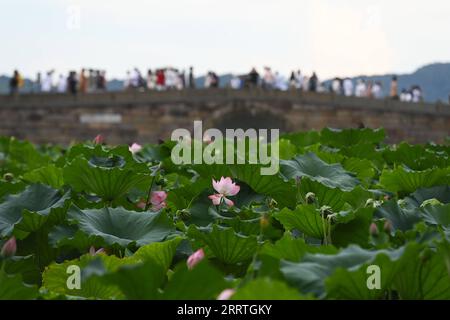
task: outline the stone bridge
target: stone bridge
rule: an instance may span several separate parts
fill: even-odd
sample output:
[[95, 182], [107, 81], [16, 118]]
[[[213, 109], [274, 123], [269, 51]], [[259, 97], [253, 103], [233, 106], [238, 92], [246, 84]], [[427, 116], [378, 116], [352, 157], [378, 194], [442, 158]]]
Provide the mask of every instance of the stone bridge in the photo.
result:
[[39, 143], [51, 142], [65, 144], [75, 141], [91, 139], [101, 132], [109, 143], [155, 142], [159, 139], [168, 138], [175, 128], [185, 128], [193, 130], [193, 120], [203, 120], [203, 130], [214, 127], [223, 130], [227, 128], [279, 128], [281, 132], [300, 131], [315, 129], [320, 131], [323, 127], [346, 128], [363, 126], [372, 128], [385, 127], [389, 142], [407, 141], [413, 143], [421, 143], [433, 141], [441, 144], [450, 133], [450, 106], [443, 104], [415, 104], [389, 100], [377, 100], [362, 98], [337, 96], [330, 94], [290, 91], [285, 92], [259, 90], [201, 89], [191, 90], [156, 92], [119, 92], [97, 93], [73, 96], [66, 94], [32, 94], [16, 96], [0, 96], [0, 135], [13, 136]]

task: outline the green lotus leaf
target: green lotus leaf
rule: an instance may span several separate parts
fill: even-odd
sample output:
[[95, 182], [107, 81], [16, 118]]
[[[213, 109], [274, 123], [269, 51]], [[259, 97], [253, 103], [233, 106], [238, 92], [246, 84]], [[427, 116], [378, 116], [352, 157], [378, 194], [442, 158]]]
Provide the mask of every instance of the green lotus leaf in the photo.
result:
[[200, 261], [191, 271], [187, 268], [186, 263], [182, 263], [175, 268], [174, 272], [163, 291], [161, 298], [167, 300], [197, 300], [216, 299], [220, 292], [229, 286], [220, 271], [213, 267], [206, 261]]
[[280, 139], [275, 143], [278, 143], [279, 155], [279, 159], [288, 160], [289, 160], [295, 156], [298, 152], [297, 153], [297, 148], [290, 140], [286, 139]]
[[198, 241], [202, 244], [208, 246], [214, 256], [224, 263], [229, 265], [241, 262], [249, 261], [255, 253], [258, 245], [256, 236], [246, 236], [236, 233], [233, 228], [221, 228], [214, 224], [211, 229], [207, 229], [201, 230], [193, 225], [191, 225], [188, 230], [188, 235]]
[[426, 248], [425, 250], [420, 244], [412, 243], [408, 247], [402, 259], [402, 267], [401, 271], [397, 273], [394, 279], [394, 286], [398, 293], [401, 299], [410, 300], [426, 299], [427, 300], [446, 300], [450, 299], [450, 276], [448, 273], [443, 247], [440, 246], [436, 252]]
[[274, 217], [281, 222], [285, 229], [291, 231], [295, 229], [300, 231], [308, 236], [318, 239], [323, 239], [329, 232], [329, 225], [328, 221], [324, 218], [319, 210], [313, 205], [298, 205], [295, 210], [291, 210], [287, 208], [285, 208], [279, 212], [274, 214]]
[[437, 186], [429, 188], [420, 188], [405, 199], [409, 203], [410, 203], [416, 207], [418, 207], [425, 201], [431, 199], [436, 199], [442, 203], [446, 204], [450, 202], [450, 185], [446, 185], [442, 186]]
[[397, 229], [404, 231], [413, 229], [414, 225], [420, 221], [420, 212], [417, 208], [405, 207], [399, 206], [396, 200], [391, 200], [384, 203], [379, 207], [376, 210], [374, 214], [377, 217], [381, 218], [385, 218], [391, 221], [395, 231]]
[[1, 267], [0, 270], [0, 300], [22, 300], [33, 299], [37, 298], [38, 292], [37, 287], [35, 286], [24, 284], [22, 280], [22, 275], [18, 274], [11, 275], [6, 273]]
[[404, 247], [394, 250], [380, 250], [372, 251], [366, 250], [354, 245], [352, 245], [334, 255], [314, 254], [307, 254], [303, 257], [302, 261], [297, 263], [285, 261], [282, 261], [281, 267], [281, 271], [289, 284], [299, 289], [302, 294], [312, 293], [317, 296], [322, 298], [326, 296], [325, 287], [325, 279], [332, 275], [338, 268], [354, 271], [359, 269], [363, 264], [372, 264], [378, 255], [382, 254], [387, 256], [392, 261], [397, 261], [402, 255], [404, 251]]
[[8, 195], [15, 194], [23, 190], [27, 185], [21, 181], [17, 182], [7, 182], [0, 180], [0, 203], [1, 203], [4, 197]]
[[6, 172], [11, 172], [16, 175], [47, 165], [51, 159], [48, 156], [38, 151], [35, 146], [31, 143], [26, 141], [21, 141], [17, 140], [13, 137], [5, 139], [7, 140], [3, 142], [2, 147], [3, 151], [2, 152], [6, 161], [6, 166], [5, 170], [9, 170]]
[[124, 195], [134, 187], [138, 187], [142, 185], [149, 185], [151, 180], [150, 175], [139, 171], [135, 171], [133, 168], [112, 166], [112, 167], [96, 165], [80, 156], [76, 158], [63, 168], [64, 181], [72, 187], [76, 191], [91, 192], [110, 202]]
[[319, 182], [330, 188], [339, 188], [344, 191], [351, 191], [355, 186], [359, 184], [359, 181], [344, 170], [341, 164], [330, 164], [326, 163], [312, 153], [308, 153], [308, 154], [295, 157], [293, 160], [284, 160], [280, 162], [281, 172], [284, 177], [288, 179], [293, 179], [297, 177], [303, 177], [305, 176], [312, 180]]
[[295, 146], [299, 147], [303, 147], [315, 144], [319, 142], [320, 140], [320, 133], [316, 131], [310, 131], [306, 132], [288, 133], [287, 133], [280, 136], [280, 139], [285, 139], [291, 141]]
[[306, 299], [301, 296], [297, 290], [290, 287], [285, 283], [280, 281], [268, 278], [259, 278], [246, 283], [242, 287], [237, 289], [235, 293], [232, 295], [231, 300], [301, 300]]
[[11, 195], [6, 198], [4, 202], [0, 204], [0, 237], [10, 236], [14, 230], [25, 232], [30, 232], [35, 231], [42, 227], [46, 222], [53, 223], [63, 219], [69, 204], [69, 194], [62, 195], [59, 191], [47, 186], [39, 184], [31, 184], [24, 191], [16, 195]]
[[[100, 254], [96, 256], [92, 256], [88, 254], [82, 256], [78, 259], [71, 260], [67, 260], [60, 264], [54, 263], [47, 267], [43, 274], [43, 281], [42, 288], [58, 294], [62, 294], [70, 296], [86, 298], [107, 299], [119, 299], [123, 298], [123, 294], [116, 285], [103, 282], [100, 278], [90, 276], [90, 274], [83, 273], [83, 269], [87, 267], [93, 260], [101, 259], [102, 263], [102, 267], [111, 272], [117, 270], [120, 266], [135, 263], [130, 259], [120, 259], [114, 256], [108, 256], [104, 254]], [[79, 267], [79, 271], [81, 288], [79, 290], [75, 287], [68, 286], [68, 281], [70, 284], [70, 277], [76, 273], [70, 269], [74, 266]]]
[[268, 255], [276, 258], [294, 262], [300, 261], [303, 256], [307, 253], [321, 253], [332, 254], [337, 253], [338, 250], [332, 246], [313, 246], [306, 243], [304, 239], [300, 238], [295, 238], [287, 232], [283, 237], [273, 244], [271, 243], [265, 243], [261, 249], [260, 254], [263, 255]]
[[[326, 290], [327, 294], [327, 298], [332, 299], [361, 300], [374, 300], [388, 298], [389, 290], [392, 286], [392, 281], [403, 268], [403, 263], [396, 263], [396, 261], [391, 261], [387, 255], [383, 254], [378, 254], [374, 260], [363, 264], [355, 270], [351, 270], [344, 268], [337, 268], [325, 281]], [[372, 275], [376, 276], [379, 270], [379, 288], [369, 288], [368, 283], [372, 282], [369, 277]], [[374, 267], [380, 269], [370, 269]]]
[[169, 220], [166, 214], [162, 212], [138, 212], [125, 210], [124, 208], [114, 208], [92, 209], [82, 210], [72, 205], [68, 212], [68, 218], [73, 222], [77, 224], [79, 229], [94, 241], [101, 238], [105, 245], [111, 246], [118, 245], [122, 247], [126, 247], [131, 244], [135, 244], [139, 247], [150, 243], [163, 241], [170, 234], [174, 231], [173, 223]]
[[423, 216], [424, 221], [430, 224], [435, 225], [440, 225], [446, 227], [450, 227], [450, 204], [442, 205], [427, 205], [420, 209], [424, 216], [424, 218]]
[[290, 183], [286, 183], [279, 175], [261, 175], [261, 165], [256, 165], [246, 164], [244, 165], [235, 165], [230, 167], [235, 177], [241, 181], [245, 182], [248, 186], [257, 193], [269, 196], [275, 199], [280, 207], [292, 207], [296, 205], [296, 200], [294, 196], [288, 197], [285, 195], [294, 195], [297, 189]]
[[147, 261], [148, 259], [152, 259], [152, 262], [159, 264], [163, 269], [163, 270], [167, 271], [171, 265], [174, 256], [177, 248], [181, 242], [182, 238], [178, 237], [173, 239], [162, 242], [156, 242], [143, 246], [136, 251], [133, 256], [136, 260]]
[[426, 188], [430, 187], [450, 184], [450, 167], [429, 169], [421, 171], [413, 171], [400, 167], [393, 170], [384, 169], [380, 177], [380, 184], [388, 190], [392, 192], [402, 192], [411, 193], [420, 188]]
[[355, 145], [362, 143], [370, 143], [377, 144], [381, 142], [385, 139], [385, 131], [382, 129], [371, 129], [367, 128], [361, 129], [335, 129], [325, 128], [320, 132], [321, 136], [320, 141], [323, 144], [336, 147], [340, 147], [344, 146]]
[[[369, 237], [369, 228], [372, 221], [373, 214], [374, 210], [373, 208], [361, 208], [350, 212], [349, 217], [345, 219], [340, 218], [342, 223], [336, 224], [332, 232], [331, 238], [332, 244], [341, 247], [346, 247], [351, 244], [356, 244], [364, 248], [368, 247]], [[342, 212], [339, 213], [342, 215]]]
[[417, 171], [425, 170], [432, 167], [438, 167], [443, 168], [448, 166], [449, 162], [448, 155], [443, 155], [428, 149], [424, 146], [420, 145], [411, 145], [404, 142], [391, 149], [387, 149], [382, 153], [388, 164], [400, 165], [404, 165], [413, 170], [419, 170]]
[[104, 285], [114, 285], [118, 287], [126, 299], [136, 300], [155, 299], [158, 297], [159, 289], [165, 281], [166, 275], [166, 271], [161, 264], [157, 263], [153, 258], [147, 257], [144, 262], [139, 262], [126, 264], [119, 266], [116, 270], [110, 271], [105, 267], [101, 258], [98, 258], [90, 262], [83, 270], [83, 274], [85, 282], [91, 279], [95, 279], [99, 281]]
[[24, 174], [23, 177], [25, 180], [34, 183], [42, 183], [50, 186], [57, 189], [61, 188], [64, 184], [63, 174], [63, 170], [52, 164], [47, 166], [35, 169]]

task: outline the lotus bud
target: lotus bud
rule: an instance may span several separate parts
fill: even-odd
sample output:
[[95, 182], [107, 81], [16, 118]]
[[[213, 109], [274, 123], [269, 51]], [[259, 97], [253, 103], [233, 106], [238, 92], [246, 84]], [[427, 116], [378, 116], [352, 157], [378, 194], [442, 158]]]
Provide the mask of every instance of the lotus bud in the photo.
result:
[[369, 231], [372, 236], [376, 236], [380, 233], [379, 232], [377, 225], [375, 223], [371, 223], [369, 230]]
[[229, 300], [234, 293], [235, 293], [235, 290], [233, 289], [226, 289], [222, 291], [217, 298], [217, 300]]
[[391, 232], [393, 228], [392, 222], [390, 220], [386, 220], [384, 224], [384, 227], [383, 228], [385, 232], [390, 233], [391, 233]]
[[370, 198], [370, 199], [367, 200], [365, 204], [365, 207], [374, 207], [374, 200]]
[[308, 192], [305, 196], [305, 200], [307, 204], [311, 204], [315, 202], [316, 198], [315, 194], [311, 192]]
[[9, 239], [3, 246], [0, 253], [0, 256], [7, 257], [11, 257], [15, 255], [17, 249], [17, 245], [15, 237], [13, 237]]
[[187, 265], [189, 269], [191, 269], [202, 260], [203, 260], [205, 256], [203, 248], [198, 250], [193, 253], [193, 254], [188, 257], [187, 261]]
[[8, 182], [10, 182], [14, 179], [14, 175], [11, 173], [6, 173], [3, 175], [3, 179]]
[[295, 179], [296, 181], [296, 185], [299, 186], [301, 182], [302, 178], [301, 176], [296, 176]]
[[191, 215], [191, 214], [188, 209], [183, 209], [178, 212], [178, 215], [182, 221], [188, 221], [190, 219]]
[[94, 144], [103, 144], [104, 142], [104, 137], [100, 134], [98, 134], [94, 139], [94, 141], [93, 139]]
[[94, 246], [91, 246], [89, 250], [89, 254], [93, 256], [94, 256], [101, 253], [105, 253], [105, 249], [103, 248], [99, 248], [101, 249], [96, 250]]

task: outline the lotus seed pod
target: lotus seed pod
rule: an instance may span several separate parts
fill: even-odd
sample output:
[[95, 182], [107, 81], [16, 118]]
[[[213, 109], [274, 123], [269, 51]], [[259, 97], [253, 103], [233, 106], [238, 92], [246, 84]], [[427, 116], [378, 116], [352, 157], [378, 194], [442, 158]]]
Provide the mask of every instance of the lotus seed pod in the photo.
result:
[[308, 192], [305, 197], [306, 202], [307, 204], [311, 204], [315, 202], [316, 197], [314, 193], [310, 192]]
[[3, 177], [4, 180], [8, 182], [10, 182], [14, 179], [14, 175], [11, 173], [5, 173]]

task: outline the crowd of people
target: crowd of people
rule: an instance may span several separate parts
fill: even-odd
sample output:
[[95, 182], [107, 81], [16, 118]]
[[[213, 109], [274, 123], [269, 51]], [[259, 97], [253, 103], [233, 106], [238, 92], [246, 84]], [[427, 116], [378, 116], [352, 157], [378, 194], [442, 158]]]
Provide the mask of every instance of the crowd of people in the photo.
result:
[[[217, 73], [209, 70], [203, 78], [203, 83], [194, 77], [193, 67], [188, 68], [188, 72], [170, 67], [165, 68], [149, 69], [145, 75], [137, 67], [126, 73], [126, 77], [123, 83], [123, 90], [138, 90], [142, 91], [151, 90], [161, 91], [166, 90], [172, 90], [193, 89], [198, 87], [209, 88], [228, 87], [236, 90], [248, 88], [261, 88], [265, 90], [297, 90], [315, 92], [328, 92], [338, 95], [382, 99], [386, 97], [382, 82], [369, 80], [362, 78], [355, 81], [349, 78], [337, 78], [321, 83], [315, 71], [309, 76], [298, 70], [292, 71], [289, 77], [285, 77], [279, 71], [274, 71], [269, 67], [264, 67], [262, 75], [253, 67], [249, 73], [241, 75], [233, 75], [223, 83]], [[32, 85], [31, 92], [54, 92], [71, 94], [101, 92], [107, 90], [106, 72], [102, 70], [88, 69], [81, 69], [81, 72], [71, 71], [66, 75], [60, 74], [55, 82], [53, 69], [48, 71], [42, 76], [39, 72]], [[402, 89], [399, 94], [397, 77], [393, 76], [390, 83], [389, 98], [407, 102], [423, 102], [423, 93], [420, 86], [415, 85], [408, 89]], [[15, 95], [24, 84], [24, 79], [16, 69], [10, 80], [10, 93]]]
[[178, 89], [179, 90], [187, 88], [195, 88], [195, 81], [192, 67], [190, 67], [189, 72], [181, 71], [175, 68], [168, 67], [166, 68], [159, 68], [154, 70], [148, 69], [145, 79], [144, 77], [139, 69], [135, 68], [131, 71], [127, 71], [125, 80], [123, 86], [125, 90], [159, 90], [157, 91]]

